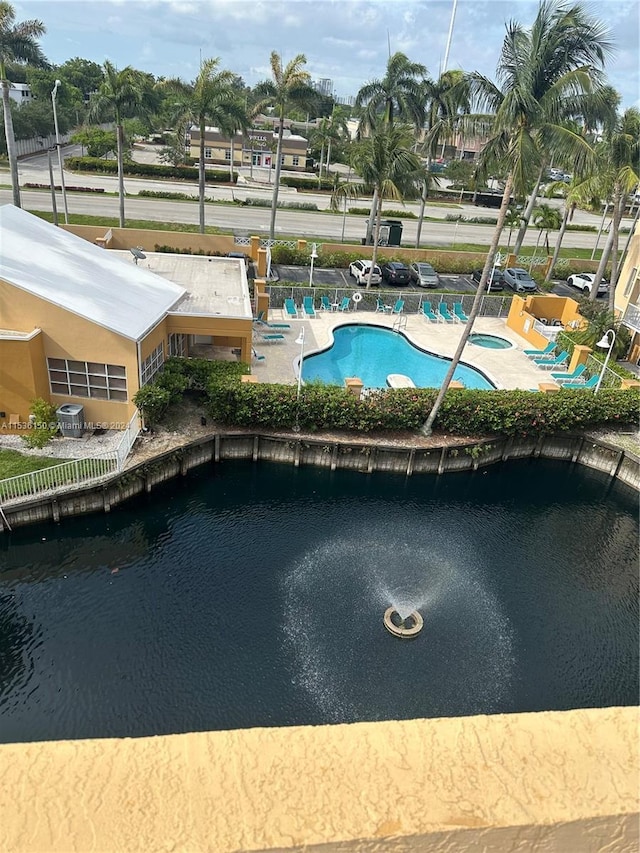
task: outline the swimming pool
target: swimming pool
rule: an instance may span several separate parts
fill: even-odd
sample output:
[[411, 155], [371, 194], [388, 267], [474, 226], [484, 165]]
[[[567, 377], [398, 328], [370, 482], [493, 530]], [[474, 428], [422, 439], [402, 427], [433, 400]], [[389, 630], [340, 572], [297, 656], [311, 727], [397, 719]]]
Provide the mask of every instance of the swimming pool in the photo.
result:
[[[401, 334], [382, 327], [364, 324], [350, 324], [334, 328], [334, 341], [332, 346], [322, 352], [305, 356], [301, 375], [304, 381], [321, 380], [330, 384], [343, 385], [346, 378], [357, 376], [363, 381], [365, 388], [385, 388], [388, 374], [399, 373], [410, 377], [417, 387], [440, 387], [450, 364], [450, 359], [430, 354], [414, 346]], [[478, 370], [460, 363], [454, 374], [454, 379], [463, 383], [466, 388], [489, 389], [496, 387]]]

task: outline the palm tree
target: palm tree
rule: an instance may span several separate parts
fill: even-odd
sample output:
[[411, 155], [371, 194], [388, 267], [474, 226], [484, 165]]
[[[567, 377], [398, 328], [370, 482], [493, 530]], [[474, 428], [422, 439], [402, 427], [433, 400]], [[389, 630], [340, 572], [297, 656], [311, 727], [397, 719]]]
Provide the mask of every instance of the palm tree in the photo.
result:
[[21, 206], [17, 160], [9, 91], [11, 84], [7, 78], [7, 64], [15, 61], [28, 63], [40, 67], [47, 67], [48, 64], [36, 40], [46, 32], [44, 24], [40, 21], [35, 19], [16, 24], [15, 8], [9, 2], [0, 2], [0, 82], [2, 93], [4, 125], [13, 195], [13, 203], [17, 208]]
[[608, 239], [602, 254], [596, 275], [596, 280], [591, 288], [590, 299], [596, 299], [599, 284], [603, 277], [610, 255], [613, 259], [609, 292], [610, 308], [613, 310], [617, 277], [618, 240], [620, 223], [626, 206], [628, 194], [634, 190], [640, 180], [640, 111], [633, 107], [626, 110], [623, 115], [618, 117], [614, 124], [605, 130], [602, 142], [596, 145], [598, 160], [592, 176], [576, 187], [576, 192], [582, 199], [597, 196], [610, 199], [612, 203], [612, 221]]
[[504, 223], [505, 227], [509, 227], [509, 234], [507, 248], [507, 253], [510, 250], [512, 234], [514, 228], [518, 226], [521, 220], [521, 214], [516, 208], [509, 207], [506, 212]]
[[534, 210], [533, 219], [534, 226], [539, 229], [539, 233], [535, 248], [537, 250], [542, 233], [545, 232], [545, 245], [548, 256], [549, 252], [549, 230], [559, 230], [561, 222], [561, 217], [559, 211], [547, 204], [543, 203]]
[[348, 117], [344, 112], [342, 108], [335, 105], [328, 120], [327, 147], [327, 153], [325, 173], [328, 176], [331, 159], [331, 150], [333, 142], [337, 144], [342, 140], [348, 136], [348, 132], [347, 121]]
[[124, 172], [123, 167], [125, 142], [124, 119], [143, 112], [145, 108], [145, 94], [147, 90], [146, 82], [136, 70], [129, 66], [119, 71], [110, 61], [106, 60], [103, 66], [104, 79], [97, 92], [92, 96], [89, 109], [91, 120], [102, 119], [108, 116], [114, 119], [116, 127], [119, 206], [119, 226], [125, 228], [124, 185]]
[[[423, 429], [424, 434], [430, 435], [441, 404], [457, 367], [479, 311], [487, 280], [494, 261], [512, 192], [520, 193], [539, 171], [552, 140], [561, 155], [572, 156], [579, 172], [593, 152], [587, 142], [579, 135], [552, 121], [553, 117], [564, 113], [567, 99], [575, 101], [600, 78], [595, 66], [602, 65], [610, 48], [606, 31], [599, 23], [589, 18], [579, 6], [570, 7], [542, 0], [532, 28], [528, 31], [515, 21], [508, 24], [497, 71], [498, 85], [479, 74], [470, 75], [472, 98], [480, 106], [494, 115], [493, 134], [483, 151], [482, 159], [503, 164], [508, 173], [495, 229], [472, 307], [450, 366]], [[478, 121], [487, 122], [486, 111]]]
[[388, 58], [385, 76], [381, 79], [377, 79], [364, 84], [356, 95], [355, 108], [365, 107], [360, 124], [363, 131], [371, 130], [377, 123], [380, 113], [388, 124], [393, 124], [395, 117], [421, 128], [424, 120], [424, 107], [421, 80], [427, 73], [426, 67], [418, 63], [411, 62], [403, 53], [397, 52]]
[[[416, 129], [421, 128], [424, 122], [424, 103], [423, 80], [427, 73], [426, 67], [418, 63], [411, 62], [403, 53], [397, 52], [388, 58], [385, 76], [367, 83], [357, 93], [355, 107], [363, 110], [358, 132], [358, 136], [363, 136], [379, 123], [379, 117], [392, 126], [396, 117], [406, 123], [413, 124]], [[375, 220], [375, 210], [378, 200], [374, 192], [370, 215], [368, 221], [365, 242], [370, 244]]]
[[[370, 270], [374, 270], [377, 260], [383, 199], [402, 200], [405, 194], [414, 187], [422, 166], [420, 159], [411, 149], [414, 136], [411, 126], [397, 124], [391, 125], [382, 120], [377, 127], [373, 127], [370, 136], [360, 142], [353, 153], [353, 167], [362, 178], [362, 184], [341, 183], [332, 196], [331, 205], [333, 210], [339, 209], [340, 200], [348, 197], [355, 198], [367, 192], [372, 192], [376, 200], [374, 213], [375, 223], [373, 238], [372, 260]], [[370, 288], [370, 276], [366, 286]]]
[[298, 54], [283, 68], [280, 55], [274, 50], [270, 57], [272, 79], [259, 83], [255, 90], [257, 94], [261, 95], [273, 105], [278, 119], [278, 130], [276, 154], [276, 167], [270, 221], [270, 239], [274, 239], [282, 155], [282, 145], [285, 114], [289, 107], [296, 106], [305, 109], [317, 100], [317, 93], [310, 86], [311, 76], [304, 69], [306, 58], [303, 54]]
[[[217, 126], [224, 132], [231, 134], [231, 140], [236, 129], [242, 129], [246, 126], [247, 116], [244, 103], [237, 97], [237, 91], [234, 87], [235, 75], [230, 71], [218, 70], [219, 58], [210, 58], [202, 62], [198, 75], [192, 84], [186, 84], [176, 79], [164, 81], [162, 87], [174, 93], [178, 98], [174, 111], [178, 127], [187, 127], [195, 123], [199, 130], [199, 232], [205, 234], [205, 135], [208, 121]], [[233, 171], [233, 159], [230, 167]]]

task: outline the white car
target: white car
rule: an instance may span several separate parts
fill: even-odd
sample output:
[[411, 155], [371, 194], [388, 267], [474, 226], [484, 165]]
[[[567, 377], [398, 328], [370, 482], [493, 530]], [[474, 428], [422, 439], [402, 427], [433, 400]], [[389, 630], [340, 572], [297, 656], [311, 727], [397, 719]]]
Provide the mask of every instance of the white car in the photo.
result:
[[[595, 279], [595, 275], [591, 273], [580, 273], [569, 276], [567, 280], [567, 285], [581, 289], [586, 294], [590, 294]], [[598, 295], [602, 295], [607, 294], [609, 290], [609, 283], [603, 279], [598, 286]]]
[[[366, 285], [369, 277], [369, 271], [371, 267], [371, 261], [366, 259], [353, 261], [349, 266], [349, 275], [356, 279], [357, 285]], [[382, 279], [381, 268], [376, 264], [371, 273], [371, 277], [370, 281], [371, 285], [379, 285]]]

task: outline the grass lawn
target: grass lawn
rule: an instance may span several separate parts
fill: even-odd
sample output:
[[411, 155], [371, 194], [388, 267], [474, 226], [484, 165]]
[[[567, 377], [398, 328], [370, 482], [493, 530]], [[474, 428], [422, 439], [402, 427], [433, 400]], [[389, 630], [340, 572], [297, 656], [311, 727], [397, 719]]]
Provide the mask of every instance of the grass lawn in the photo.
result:
[[24, 455], [17, 451], [9, 449], [0, 449], [0, 480], [17, 476], [63, 463], [65, 459], [60, 459], [48, 457], [30, 456]]

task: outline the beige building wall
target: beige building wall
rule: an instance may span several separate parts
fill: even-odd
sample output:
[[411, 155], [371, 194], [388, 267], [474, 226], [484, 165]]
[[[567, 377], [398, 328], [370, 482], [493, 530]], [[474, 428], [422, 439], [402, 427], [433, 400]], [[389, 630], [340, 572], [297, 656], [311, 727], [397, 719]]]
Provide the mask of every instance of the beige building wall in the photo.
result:
[[190, 251], [195, 254], [197, 253], [226, 255], [230, 252], [246, 250], [248, 255], [248, 247], [235, 246], [233, 235], [202, 235], [196, 232], [178, 232], [129, 228], [106, 228], [102, 226], [62, 225], [64, 229], [93, 243], [109, 235], [105, 248], [127, 250], [133, 247], [139, 247], [146, 251], [157, 251], [160, 246], [169, 246], [176, 251]]
[[114, 740], [110, 739], [0, 745], [0, 823], [3, 849], [16, 853], [95, 851], [102, 853], [289, 851], [312, 853], [576, 853], [634, 853], [638, 850], [638, 712], [634, 707], [308, 727], [264, 728]]
[[631, 346], [628, 357], [630, 361], [636, 364], [640, 364], [640, 221], [636, 227], [630, 242], [628, 251], [618, 279], [615, 294], [615, 307], [616, 313], [631, 332], [632, 336]]
[[[46, 358], [54, 358], [103, 363], [124, 366], [126, 370], [128, 401], [124, 402], [101, 400], [92, 398], [51, 393], [48, 378], [46, 380], [46, 394], [41, 395], [57, 408], [68, 401], [84, 406], [84, 418], [86, 422], [116, 424], [124, 428], [134, 414], [135, 407], [131, 399], [138, 389], [138, 376], [136, 343], [51, 303], [0, 280], [0, 314], [6, 327], [18, 331], [30, 331], [37, 327], [41, 328], [43, 368], [46, 373]], [[7, 380], [11, 385], [11, 376], [17, 377], [24, 376], [24, 369], [19, 361], [13, 357], [2, 365]], [[20, 414], [28, 414], [30, 401], [33, 397], [25, 388], [25, 397], [19, 410]], [[38, 383], [42, 386], [42, 373], [38, 372]]]
[[30, 410], [30, 402], [36, 398], [49, 399], [49, 385], [43, 347], [42, 331], [38, 330], [33, 333], [20, 337], [13, 335], [3, 335], [0, 331], [0, 432], [19, 432], [25, 430]]

